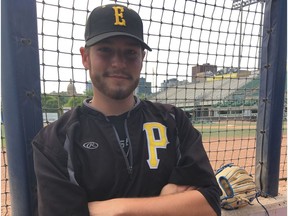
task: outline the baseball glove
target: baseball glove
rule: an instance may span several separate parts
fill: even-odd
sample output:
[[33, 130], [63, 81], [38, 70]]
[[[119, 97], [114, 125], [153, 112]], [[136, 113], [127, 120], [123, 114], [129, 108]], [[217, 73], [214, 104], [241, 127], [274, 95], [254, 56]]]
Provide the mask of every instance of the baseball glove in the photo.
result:
[[249, 204], [257, 197], [259, 193], [257, 191], [256, 186], [251, 175], [244, 169], [237, 166], [232, 163], [225, 165], [218, 169], [216, 173], [216, 178], [220, 187], [222, 191], [222, 196], [220, 197], [221, 203], [221, 207], [229, 210], [236, 209], [240, 207], [243, 207]]

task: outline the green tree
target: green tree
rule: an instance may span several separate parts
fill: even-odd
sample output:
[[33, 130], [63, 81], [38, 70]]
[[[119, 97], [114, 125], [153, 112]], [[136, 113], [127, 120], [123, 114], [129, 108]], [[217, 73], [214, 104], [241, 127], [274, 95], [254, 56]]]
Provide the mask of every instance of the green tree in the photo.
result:
[[64, 106], [67, 107], [72, 107], [81, 106], [83, 102], [83, 100], [87, 97], [83, 96], [79, 96], [77, 97], [71, 97], [68, 101]]
[[90, 90], [86, 90], [84, 93], [84, 95], [88, 97], [92, 97], [93, 95], [93, 90], [92, 89]]
[[59, 105], [57, 97], [52, 95], [43, 95], [41, 96], [42, 104], [42, 108], [44, 112], [57, 112], [59, 108]]

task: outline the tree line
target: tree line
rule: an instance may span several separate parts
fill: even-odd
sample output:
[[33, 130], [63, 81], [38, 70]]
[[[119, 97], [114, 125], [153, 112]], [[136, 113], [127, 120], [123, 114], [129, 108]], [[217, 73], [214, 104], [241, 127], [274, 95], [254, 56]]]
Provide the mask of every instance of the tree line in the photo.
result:
[[[63, 114], [64, 110], [66, 109], [70, 109], [77, 106], [81, 106], [84, 100], [88, 98], [92, 98], [93, 94], [93, 90], [88, 90], [81, 94], [74, 95], [72, 96], [67, 94], [67, 92], [59, 92], [61, 93], [54, 92], [47, 94], [41, 94], [41, 100], [43, 113], [54, 113]], [[146, 95], [144, 94], [138, 94], [139, 99], [146, 99]]]
[[49, 113], [57, 113], [62, 114], [64, 109], [69, 109], [78, 106], [82, 105], [83, 101], [87, 98], [91, 98], [93, 94], [92, 90], [88, 90], [84, 92], [84, 94], [73, 95], [73, 96], [67, 94], [67, 92], [59, 92], [61, 93], [54, 92], [47, 94], [41, 94], [41, 99], [43, 114], [44, 112]]

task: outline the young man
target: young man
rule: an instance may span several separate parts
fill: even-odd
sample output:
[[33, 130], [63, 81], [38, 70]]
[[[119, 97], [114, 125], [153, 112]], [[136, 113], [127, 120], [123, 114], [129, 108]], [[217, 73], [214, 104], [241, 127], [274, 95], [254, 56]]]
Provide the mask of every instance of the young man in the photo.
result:
[[80, 49], [83, 65], [89, 72], [93, 87], [93, 98], [84, 101], [82, 106], [65, 113], [60, 119], [44, 128], [35, 138], [33, 142], [35, 167], [38, 187], [38, 211], [41, 216], [88, 215], [106, 216], [127, 215], [139, 215], [207, 216], [220, 215], [219, 197], [221, 193], [202, 143], [200, 134], [191, 124], [185, 113], [174, 106], [155, 103], [140, 100], [132, 94], [138, 84], [146, 49], [151, 50], [149, 46], [143, 41], [143, 30], [142, 21], [137, 13], [121, 5], [106, 5], [94, 9], [88, 18], [85, 34], [86, 45]]

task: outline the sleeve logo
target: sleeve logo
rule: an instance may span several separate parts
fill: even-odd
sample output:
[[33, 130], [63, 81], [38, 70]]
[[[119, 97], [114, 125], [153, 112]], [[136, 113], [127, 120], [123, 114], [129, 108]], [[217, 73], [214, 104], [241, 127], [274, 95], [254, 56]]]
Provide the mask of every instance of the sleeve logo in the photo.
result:
[[148, 165], [149, 165], [150, 169], [157, 169], [160, 161], [157, 154], [157, 149], [162, 148], [166, 148], [169, 143], [168, 141], [167, 134], [167, 128], [163, 124], [156, 122], [148, 122], [150, 123], [146, 123], [143, 125], [143, 129], [146, 133], [148, 151], [149, 157], [147, 161]]

